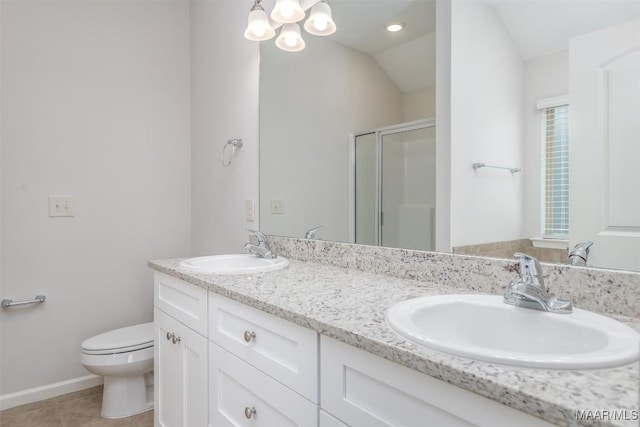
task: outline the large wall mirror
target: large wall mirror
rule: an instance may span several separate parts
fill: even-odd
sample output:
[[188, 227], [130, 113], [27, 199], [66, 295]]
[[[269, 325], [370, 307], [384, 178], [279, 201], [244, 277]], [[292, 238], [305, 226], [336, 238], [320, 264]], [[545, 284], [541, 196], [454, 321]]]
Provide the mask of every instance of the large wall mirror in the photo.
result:
[[[272, 41], [260, 43], [260, 225], [263, 233], [299, 237], [318, 226], [317, 239], [505, 257], [522, 250], [548, 262], [569, 263], [569, 253], [579, 242], [589, 247], [588, 266], [640, 271], [640, 102], [640, 4], [630, 1], [459, 0], [447, 3], [445, 12], [432, 0], [329, 0], [338, 31], [328, 38], [303, 33], [307, 48], [295, 53], [279, 50]], [[451, 134], [437, 139], [437, 126], [445, 116], [451, 124]], [[400, 32], [388, 32], [386, 26], [394, 21], [404, 24]], [[449, 21], [436, 31], [436, 15]]]

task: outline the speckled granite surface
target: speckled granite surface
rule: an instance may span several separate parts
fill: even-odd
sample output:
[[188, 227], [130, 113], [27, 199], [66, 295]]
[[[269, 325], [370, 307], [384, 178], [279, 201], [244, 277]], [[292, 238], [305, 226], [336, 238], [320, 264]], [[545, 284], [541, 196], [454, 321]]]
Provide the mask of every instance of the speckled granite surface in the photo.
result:
[[[516, 261], [503, 259], [371, 246], [274, 236], [269, 236], [270, 245], [274, 252], [284, 257], [400, 277], [438, 283], [450, 283], [474, 291], [488, 293], [502, 293], [506, 285], [517, 275], [518, 266]], [[542, 263], [545, 277], [545, 282], [552, 293], [563, 299], [570, 299], [577, 307], [598, 312], [640, 318], [640, 272], [599, 269]]]
[[[456, 357], [417, 346], [402, 338], [387, 327], [385, 317], [386, 309], [395, 303], [417, 296], [458, 293], [502, 293], [504, 276], [513, 277], [513, 263], [472, 257], [443, 260], [437, 256], [453, 257], [449, 255], [291, 239], [274, 239], [271, 246], [290, 259], [290, 266], [283, 270], [263, 274], [241, 275], [212, 275], [191, 273], [179, 267], [179, 259], [148, 262], [151, 268], [215, 292], [437, 378], [560, 425], [638, 425], [638, 421], [576, 421], [576, 411], [626, 410], [629, 415], [639, 410], [640, 363], [611, 369], [562, 371], [511, 367]], [[637, 316], [625, 318], [618, 314], [617, 318], [640, 329]], [[591, 289], [595, 284], [577, 278], [580, 288]], [[615, 291], [612, 298], [624, 298], [624, 291]], [[611, 303], [595, 305], [607, 309]], [[638, 295], [628, 295], [632, 299]]]

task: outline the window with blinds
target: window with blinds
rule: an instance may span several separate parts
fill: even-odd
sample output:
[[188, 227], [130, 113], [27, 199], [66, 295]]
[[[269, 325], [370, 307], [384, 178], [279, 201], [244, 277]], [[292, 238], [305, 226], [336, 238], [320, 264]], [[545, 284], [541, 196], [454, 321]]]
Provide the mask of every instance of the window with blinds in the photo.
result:
[[569, 231], [569, 104], [555, 105], [542, 109], [544, 146], [543, 159], [543, 221], [542, 228], [543, 237], [552, 238], [567, 238]]

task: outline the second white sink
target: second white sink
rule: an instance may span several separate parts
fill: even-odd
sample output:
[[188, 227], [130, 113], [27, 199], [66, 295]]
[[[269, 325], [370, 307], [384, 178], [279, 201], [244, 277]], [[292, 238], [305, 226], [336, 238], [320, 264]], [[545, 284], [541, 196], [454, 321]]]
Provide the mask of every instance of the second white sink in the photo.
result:
[[560, 369], [586, 369], [614, 367], [640, 360], [640, 335], [631, 328], [613, 319], [577, 308], [570, 314], [557, 314], [508, 305], [502, 302], [502, 296], [488, 295], [441, 295], [416, 298], [401, 302], [390, 308], [387, 313], [387, 323], [393, 330], [414, 343], [447, 353], [484, 361], [529, 367]]
[[277, 270], [284, 268], [289, 264], [287, 259], [279, 256], [273, 259], [260, 258], [254, 255], [248, 254], [231, 254], [225, 255], [206, 256], [187, 259], [180, 262], [180, 267], [199, 273], [234, 274], [244, 274], [265, 272]]

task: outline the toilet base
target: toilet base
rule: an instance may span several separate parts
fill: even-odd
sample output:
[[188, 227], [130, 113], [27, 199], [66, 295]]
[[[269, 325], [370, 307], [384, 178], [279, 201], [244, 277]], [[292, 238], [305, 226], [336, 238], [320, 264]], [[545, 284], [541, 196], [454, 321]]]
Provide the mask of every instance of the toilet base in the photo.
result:
[[153, 400], [148, 398], [147, 387], [144, 374], [131, 376], [106, 376], [104, 380], [104, 385], [101, 416], [108, 419], [122, 418], [132, 416], [153, 409]]

